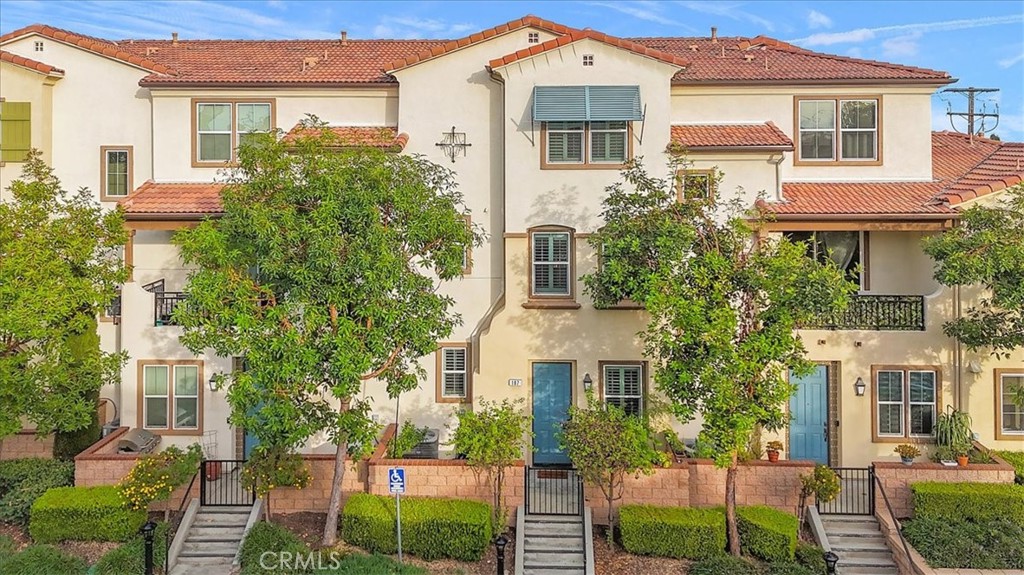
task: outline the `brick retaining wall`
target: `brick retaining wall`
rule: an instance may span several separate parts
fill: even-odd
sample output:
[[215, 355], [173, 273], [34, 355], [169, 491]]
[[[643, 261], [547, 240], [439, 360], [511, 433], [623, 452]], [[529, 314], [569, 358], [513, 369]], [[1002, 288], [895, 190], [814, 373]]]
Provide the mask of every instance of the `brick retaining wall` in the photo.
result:
[[128, 432], [129, 427], [120, 427], [101, 439], [97, 442], [75, 457], [75, 486], [84, 486], [108, 485], [117, 483], [128, 474], [137, 461], [139, 454], [122, 454], [116, 452], [118, 438]]
[[27, 431], [20, 431], [0, 441], [0, 460], [7, 460], [25, 458], [43, 458], [52, 459], [54, 435], [52, 434], [40, 438], [35, 431], [29, 430]]

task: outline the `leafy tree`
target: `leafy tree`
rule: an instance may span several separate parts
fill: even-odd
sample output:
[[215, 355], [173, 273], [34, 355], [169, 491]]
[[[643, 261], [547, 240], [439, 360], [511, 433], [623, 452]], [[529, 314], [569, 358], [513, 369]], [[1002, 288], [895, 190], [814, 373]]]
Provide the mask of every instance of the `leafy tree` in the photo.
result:
[[[0, 203], [0, 390], [0, 438], [20, 430], [24, 419], [36, 426], [40, 433], [57, 432], [64, 456], [72, 456], [100, 436], [96, 417], [99, 388], [119, 379], [123, 355], [100, 352], [95, 319], [129, 275], [117, 252], [128, 239], [120, 210], [103, 211], [84, 187], [74, 194], [68, 194], [35, 149], [28, 156], [21, 179], [10, 185], [11, 198]], [[65, 441], [59, 434], [91, 427], [90, 433], [78, 440]]]
[[944, 324], [944, 332], [965, 344], [971, 351], [989, 347], [994, 355], [1008, 357], [1011, 351], [1024, 347], [1024, 185], [1017, 185], [1006, 192], [1002, 200], [994, 205], [976, 204], [963, 211], [959, 225], [939, 235], [924, 238], [923, 250], [936, 261], [935, 279], [946, 286], [980, 285], [988, 292], [962, 316]]
[[394, 459], [398, 459], [416, 447], [425, 437], [430, 428], [424, 427], [418, 427], [409, 420], [405, 420], [400, 429], [396, 429], [396, 431], [388, 443], [386, 452], [388, 457]]
[[836, 471], [825, 465], [817, 464], [811, 473], [800, 476], [801, 483], [800, 498], [798, 508], [798, 514], [799, 524], [802, 525], [804, 520], [806, 504], [810, 496], [814, 496], [817, 503], [827, 503], [835, 499], [841, 490], [841, 483]]
[[504, 400], [500, 403], [482, 400], [475, 410], [461, 409], [456, 414], [458, 422], [450, 441], [456, 452], [466, 457], [467, 464], [477, 472], [478, 478], [485, 476], [492, 489], [493, 499], [493, 530], [497, 533], [505, 532], [507, 525], [507, 508], [504, 497], [504, 483], [507, 470], [523, 458], [527, 438], [534, 436], [530, 430], [532, 419], [523, 408], [524, 400], [513, 401]]
[[196, 353], [211, 347], [218, 355], [245, 357], [245, 369], [218, 379], [228, 387], [232, 424], [243, 426], [268, 448], [290, 450], [302, 445], [313, 433], [324, 432], [337, 447], [332, 490], [323, 537], [325, 546], [336, 542], [342, 480], [350, 444], [356, 458], [371, 447], [377, 431], [362, 393], [365, 381], [382, 380], [390, 396], [415, 388], [424, 371], [417, 360], [435, 350], [437, 341], [446, 338], [462, 319], [450, 311], [453, 299], [437, 292], [437, 284], [461, 276], [464, 253], [477, 236], [468, 228], [451, 172], [422, 158], [396, 155], [369, 149], [340, 149], [334, 135], [311, 117], [298, 141], [285, 142], [276, 134], [252, 135], [239, 150], [239, 164], [222, 193], [224, 217], [178, 233], [175, 240], [186, 263], [198, 269], [189, 276], [187, 303], [176, 311], [175, 319], [184, 327], [183, 344]]
[[730, 553], [740, 553], [735, 507], [738, 459], [758, 425], [771, 430], [788, 423], [784, 407], [793, 390], [782, 375], [787, 367], [799, 376], [813, 369], [795, 329], [818, 315], [841, 312], [855, 288], [834, 264], [817, 262], [806, 256], [806, 246], [764, 234], [764, 214], [758, 210], [741, 217], [738, 204], [728, 213], [706, 200], [677, 201], [671, 179], [652, 178], [637, 161], [624, 168], [622, 181], [609, 187], [603, 210], [606, 226], [591, 238], [591, 244], [602, 251], [603, 266], [584, 280], [597, 305], [610, 305], [627, 297], [645, 306], [649, 316], [647, 327], [641, 334], [647, 356], [653, 359], [656, 387], [667, 396], [674, 414], [684, 422], [701, 416], [704, 424], [699, 438], [719, 466], [727, 468], [726, 507]]
[[670, 462], [667, 455], [653, 448], [653, 433], [646, 418], [626, 414], [623, 409], [616, 405], [604, 404], [595, 398], [593, 392], [587, 390], [587, 407], [570, 406], [568, 418], [562, 425], [559, 440], [585, 483], [598, 486], [607, 501], [609, 525], [607, 536], [609, 546], [614, 546], [614, 532], [617, 522], [614, 503], [622, 498], [625, 477], [629, 475], [652, 474], [655, 463], [666, 465]]

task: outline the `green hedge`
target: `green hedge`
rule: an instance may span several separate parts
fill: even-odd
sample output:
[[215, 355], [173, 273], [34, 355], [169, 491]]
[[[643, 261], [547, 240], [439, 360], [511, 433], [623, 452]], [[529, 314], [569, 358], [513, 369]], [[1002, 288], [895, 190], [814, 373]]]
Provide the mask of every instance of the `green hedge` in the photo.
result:
[[[492, 535], [490, 506], [479, 502], [459, 500], [409, 497], [402, 500], [402, 522], [403, 550], [428, 560], [444, 557], [470, 561], [478, 561], [490, 544]], [[395, 528], [395, 498], [365, 494], [353, 494], [344, 507], [341, 529], [346, 541], [375, 552], [392, 553], [397, 551]]]
[[146, 511], [129, 511], [114, 485], [90, 487], [60, 487], [49, 490], [32, 504], [29, 531], [34, 540], [41, 543], [49, 543], [69, 540], [92, 541], [127, 541], [136, 534], [139, 528], [146, 519]]
[[623, 547], [628, 551], [637, 554], [693, 559], [704, 559], [723, 554], [726, 546], [725, 514], [718, 509], [675, 508], [634, 505], [626, 505], [620, 509], [620, 527]]
[[1004, 518], [1024, 525], [1024, 486], [1009, 484], [919, 482], [910, 485], [913, 495], [915, 518], [940, 519], [951, 522], [964, 521], [984, 522]]
[[[104, 554], [94, 566], [93, 575], [134, 575], [144, 573], [144, 539], [140, 534], [136, 534], [129, 542]], [[159, 566], [164, 564], [166, 555], [166, 547], [163, 543], [168, 529], [167, 523], [159, 522], [155, 531], [154, 564]]]
[[0, 462], [0, 521], [23, 525], [28, 522], [31, 507], [35, 500], [49, 489], [55, 487], [72, 485], [74, 477], [74, 464], [69, 462], [38, 458], [24, 458]]
[[796, 546], [795, 557], [797, 562], [809, 568], [816, 573], [825, 573], [827, 568], [824, 558], [824, 549], [814, 544], [798, 541]]
[[1014, 467], [1015, 471], [1015, 480], [1017, 484], [1024, 485], [1024, 452], [1006, 451], [997, 451], [996, 453], [1008, 463]]
[[740, 535], [741, 548], [744, 553], [769, 561], [792, 561], [794, 558], [798, 535], [799, 523], [796, 516], [765, 506], [737, 507], [737, 524]]
[[86, 575], [88, 568], [87, 564], [82, 559], [69, 555], [50, 545], [32, 545], [15, 554], [0, 557], [0, 573], [15, 575]]
[[1024, 569], [1024, 525], [1007, 519], [979, 522], [963, 521], [950, 521], [945, 519], [916, 517], [904, 523], [903, 533], [908, 541], [923, 556], [930, 566], [940, 568], [993, 569]]
[[[266, 570], [261, 567], [259, 562], [262, 555], [267, 552], [278, 554], [282, 552], [288, 552], [293, 557], [297, 555], [305, 557], [311, 552], [310, 548], [306, 545], [293, 533], [285, 528], [275, 524], [264, 522], [258, 522], [251, 528], [242, 544], [240, 553], [241, 575], [262, 575], [304, 573], [304, 570], [291, 570], [283, 571], [279, 569]], [[267, 565], [273, 564], [273, 560], [268, 560]], [[324, 561], [323, 565], [330, 565], [329, 561]]]
[[722, 555], [712, 558], [703, 560], [691, 566], [688, 571], [689, 575], [758, 575], [758, 569], [747, 560], [729, 555]]

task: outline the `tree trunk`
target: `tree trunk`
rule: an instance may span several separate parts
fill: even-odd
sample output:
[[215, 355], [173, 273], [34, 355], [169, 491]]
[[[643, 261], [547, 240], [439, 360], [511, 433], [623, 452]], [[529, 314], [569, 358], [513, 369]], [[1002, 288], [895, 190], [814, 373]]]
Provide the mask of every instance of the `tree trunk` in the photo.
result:
[[[332, 546], [337, 542], [338, 523], [342, 493], [342, 485], [345, 472], [345, 462], [348, 445], [348, 433], [342, 433], [338, 438], [332, 484], [331, 496], [329, 502], [322, 540], [322, 545], [326, 547]], [[342, 413], [346, 412], [349, 408], [350, 403], [348, 399], [343, 399], [339, 408]]]
[[727, 471], [726, 484], [726, 512], [729, 553], [738, 557], [741, 553], [739, 534], [738, 530], [736, 512], [736, 498], [738, 466], [738, 457], [734, 451], [730, 464]]
[[608, 545], [610, 549], [614, 550], [614, 535], [616, 524], [614, 509], [615, 489], [616, 478], [614, 472], [610, 476], [606, 497], [608, 506], [608, 522], [609, 524], [607, 538]]

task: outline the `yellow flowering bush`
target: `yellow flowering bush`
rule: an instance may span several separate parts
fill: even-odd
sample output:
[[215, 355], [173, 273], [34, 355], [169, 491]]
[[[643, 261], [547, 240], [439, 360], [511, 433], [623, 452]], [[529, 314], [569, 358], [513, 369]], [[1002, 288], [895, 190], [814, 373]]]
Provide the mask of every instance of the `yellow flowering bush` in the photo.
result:
[[185, 451], [175, 446], [170, 446], [159, 453], [142, 456], [129, 473], [116, 487], [129, 508], [133, 510], [146, 510], [151, 502], [168, 499], [175, 488], [184, 485], [197, 472], [202, 456], [201, 446], [192, 443]]
[[254, 489], [258, 495], [263, 496], [275, 488], [288, 486], [300, 489], [308, 486], [312, 479], [308, 469], [299, 455], [280, 449], [259, 447], [254, 449], [248, 461], [242, 471], [242, 481], [247, 489]]

